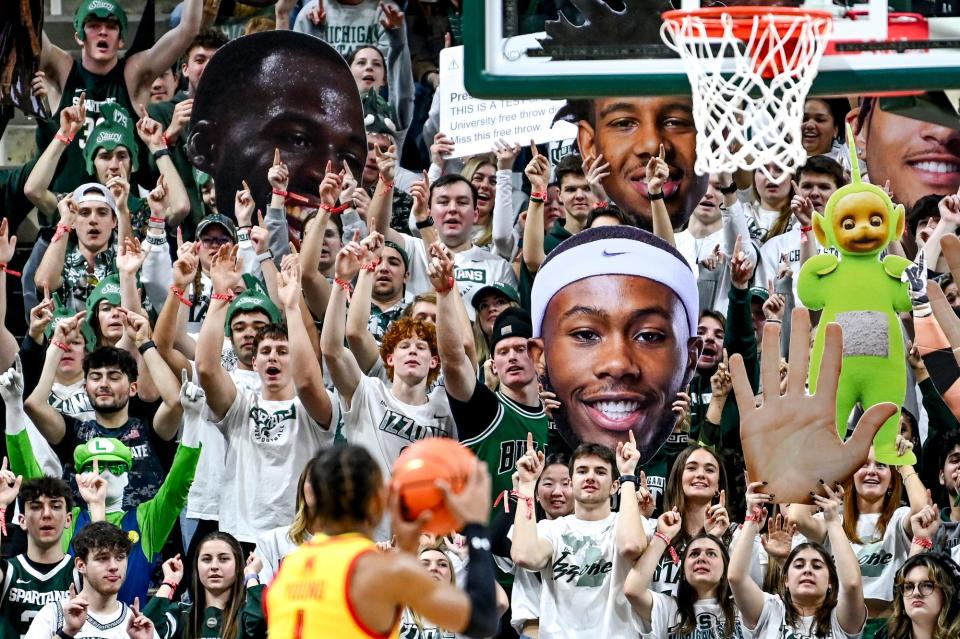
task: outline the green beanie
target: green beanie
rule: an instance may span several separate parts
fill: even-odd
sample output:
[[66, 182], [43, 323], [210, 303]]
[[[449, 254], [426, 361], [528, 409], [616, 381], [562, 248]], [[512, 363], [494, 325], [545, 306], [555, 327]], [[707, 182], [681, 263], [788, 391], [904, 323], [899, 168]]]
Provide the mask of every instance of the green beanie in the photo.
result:
[[114, 18], [119, 22], [120, 30], [120, 40], [124, 39], [127, 28], [127, 16], [120, 4], [111, 0], [85, 0], [79, 4], [75, 12], [73, 23], [77, 36], [81, 41], [85, 40], [84, 24], [88, 17], [93, 16], [103, 19]]
[[[59, 294], [55, 293], [51, 296], [54, 303], [53, 319], [44, 332], [47, 339], [51, 339], [55, 331], [56, 326], [59, 321], [66, 319], [71, 318], [75, 315], [74, 311], [63, 304], [60, 298]], [[84, 338], [87, 350], [92, 350], [91, 346], [96, 340], [95, 335], [90, 324], [84, 320], [80, 325], [80, 331]]]
[[396, 140], [397, 132], [396, 117], [393, 107], [374, 89], [361, 96], [364, 118], [365, 129], [367, 133], [388, 135]]
[[94, 157], [100, 148], [110, 151], [122, 146], [128, 150], [131, 160], [131, 173], [137, 170], [137, 145], [134, 133], [134, 122], [129, 113], [121, 106], [111, 103], [101, 105], [101, 115], [103, 119], [94, 128], [88, 137], [84, 150], [87, 172], [95, 177]]
[[255, 277], [245, 274], [244, 279], [247, 284], [247, 290], [232, 301], [227, 310], [225, 326], [225, 336], [232, 337], [231, 323], [234, 316], [241, 312], [252, 312], [257, 311], [265, 313], [272, 323], [279, 323], [281, 319], [280, 309], [272, 302], [260, 283]]

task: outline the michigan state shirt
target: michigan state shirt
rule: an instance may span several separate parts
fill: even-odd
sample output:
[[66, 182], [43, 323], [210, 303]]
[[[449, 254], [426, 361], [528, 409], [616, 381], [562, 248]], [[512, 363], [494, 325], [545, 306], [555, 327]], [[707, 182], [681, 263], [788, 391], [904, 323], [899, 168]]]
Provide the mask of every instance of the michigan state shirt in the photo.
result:
[[[118, 601], [116, 611], [105, 614], [96, 614], [88, 608], [86, 621], [79, 632], [73, 635], [74, 639], [128, 639], [127, 628], [133, 613], [129, 606]], [[57, 601], [44, 606], [30, 626], [26, 639], [49, 639], [64, 628], [64, 615], [61, 602]], [[158, 635], [154, 631], [153, 638], [158, 639]]]
[[[226, 458], [220, 515], [220, 530], [231, 534], [242, 542], [255, 543], [258, 535], [291, 522], [295, 514], [298, 477], [309, 460], [324, 446], [332, 444], [335, 429], [318, 424], [308, 413], [299, 399], [272, 401], [263, 399], [260, 394], [238, 386], [234, 402], [221, 421], [214, 423], [226, 439]], [[331, 424], [339, 418], [336, 399], [330, 394], [333, 411]]]
[[801, 617], [796, 625], [788, 625], [786, 618], [786, 607], [782, 600], [779, 596], [764, 592], [764, 602], [762, 612], [755, 628], [751, 630], [744, 625], [742, 629], [744, 639], [862, 639], [863, 626], [855, 632], [848, 632], [841, 626], [837, 616], [836, 606], [831, 612], [830, 621], [830, 628], [825, 636], [816, 634], [815, 616], [809, 616]]
[[633, 637], [633, 611], [621, 588], [632, 565], [620, 556], [615, 545], [615, 530], [618, 514], [612, 513], [605, 518], [597, 521], [580, 520], [574, 515], [536, 522], [539, 537], [550, 542], [553, 547], [553, 553], [548, 565], [540, 571], [542, 582], [540, 606], [540, 639], [596, 639], [600, 637]]
[[[689, 632], [679, 632], [680, 617], [676, 599], [672, 596], [651, 592], [653, 600], [650, 623], [647, 623], [637, 615], [635, 628], [640, 634], [642, 639], [725, 639], [727, 621], [718, 601], [714, 599], [702, 599], [694, 602], [694, 628]], [[733, 625], [732, 639], [742, 639], [743, 635], [736, 611], [734, 618], [728, 621]]]
[[56, 564], [41, 564], [30, 561], [26, 554], [15, 556], [8, 560], [0, 560], [0, 567], [3, 577], [0, 605], [0, 616], [6, 619], [17, 637], [24, 637], [33, 619], [46, 604], [67, 598], [69, 586], [71, 582], [79, 588], [79, 579], [74, 570], [74, 558], [67, 554]]

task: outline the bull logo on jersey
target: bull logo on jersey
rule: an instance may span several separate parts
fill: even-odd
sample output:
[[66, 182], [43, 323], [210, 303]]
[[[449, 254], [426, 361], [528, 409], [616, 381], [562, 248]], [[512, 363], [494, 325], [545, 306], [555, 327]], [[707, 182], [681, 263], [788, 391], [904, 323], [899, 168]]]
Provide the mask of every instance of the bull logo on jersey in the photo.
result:
[[272, 412], [267, 411], [255, 406], [250, 410], [250, 418], [254, 422], [253, 437], [257, 443], [267, 443], [276, 441], [285, 433], [287, 421], [296, 421], [296, 407], [292, 404], [289, 409]]

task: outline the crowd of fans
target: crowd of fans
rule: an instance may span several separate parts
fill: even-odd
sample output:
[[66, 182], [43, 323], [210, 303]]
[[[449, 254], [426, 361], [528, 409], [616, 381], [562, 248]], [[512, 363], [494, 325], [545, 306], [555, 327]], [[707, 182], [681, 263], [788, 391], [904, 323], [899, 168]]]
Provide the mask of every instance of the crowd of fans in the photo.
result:
[[[278, 9], [279, 25], [328, 41], [348, 63], [363, 110], [367, 160], [337, 156], [318, 171], [299, 159], [309, 134], [287, 131], [263, 158], [261, 142], [241, 139], [225, 154], [193, 112], [208, 64], [229, 39], [203, 23], [203, 1], [187, 0], [176, 10], [177, 24], [149, 49], [121, 58], [128, 18], [114, 0], [84, 0], [76, 12], [79, 62], [45, 38], [35, 90], [55, 106], [51, 120], [38, 122], [39, 157], [3, 177], [4, 220], [0, 223], [0, 390], [5, 408], [5, 455], [0, 473], [0, 637], [267, 637], [322, 636], [264, 615], [286, 605], [269, 585], [278, 577], [325, 570], [350, 584], [329, 606], [346, 623], [338, 636], [377, 636], [392, 631], [407, 639], [450, 637], [854, 638], [943, 639], [960, 637], [960, 239], [960, 120], [938, 124], [894, 114], [882, 98], [807, 99], [802, 132], [809, 160], [795, 172], [696, 175], [690, 98], [571, 100], [559, 115], [579, 124], [578, 149], [551, 163], [549, 149], [497, 141], [488, 154], [455, 159], [455, 143], [438, 128], [439, 50], [459, 42], [459, 2], [311, 1], [294, 16]], [[907, 232], [885, 250], [915, 262], [907, 275], [913, 310], [903, 314], [909, 381], [896, 445], [918, 457], [917, 465], [889, 466], [870, 456], [851, 477], [836, 484], [810, 477], [812, 504], [783, 504], [746, 473], [740, 420], [814, 420], [804, 387], [811, 322], [795, 291], [800, 265], [822, 250], [811, 220], [850, 178], [849, 141], [866, 173], [907, 209]], [[602, 312], [568, 329], [578, 354], [544, 373], [543, 317], [530, 296], [540, 270], [574, 267], [563, 247], [621, 235], [599, 227], [638, 227], [689, 264], [699, 290], [692, 380], [666, 404], [676, 428], [649, 461], [635, 440], [570, 442], [553, 425], [571, 399], [555, 389], [566, 369], [587, 368], [612, 385], [649, 374], [630, 357], [592, 358], [586, 350], [606, 340], [627, 352], [665, 339], [655, 320], [630, 319], [622, 335], [608, 330]], [[450, 505], [468, 528], [444, 538], [424, 533], [380, 494], [404, 448], [429, 437], [454, 437], [475, 452], [485, 468]], [[354, 574], [353, 563], [281, 562], [306, 543], [353, 531], [369, 534], [383, 553]], [[18, 262], [16, 232], [26, 200], [44, 225], [28, 259]], [[238, 188], [216, 188], [234, 161], [258, 168]], [[612, 399], [591, 409], [614, 421], [631, 412], [630, 402]], [[772, 474], [800, 462], [781, 451], [764, 462]], [[15, 266], [22, 271], [23, 309], [11, 294]], [[9, 330], [18, 314], [27, 322], [23, 337]], [[923, 106], [935, 110], [945, 96], [932, 91]], [[249, 31], [277, 26], [260, 20]], [[283, 118], [269, 110], [250, 117]]]

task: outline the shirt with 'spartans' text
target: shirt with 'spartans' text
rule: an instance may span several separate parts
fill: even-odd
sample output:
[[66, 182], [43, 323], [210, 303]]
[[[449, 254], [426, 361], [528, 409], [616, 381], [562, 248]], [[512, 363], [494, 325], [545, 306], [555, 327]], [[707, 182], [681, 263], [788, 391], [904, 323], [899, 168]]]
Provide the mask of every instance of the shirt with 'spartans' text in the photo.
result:
[[[87, 619], [79, 632], [72, 636], [76, 639], [128, 639], [127, 627], [133, 614], [132, 608], [121, 602], [117, 602], [116, 612], [105, 614], [97, 614], [90, 610], [87, 611]], [[64, 614], [61, 602], [57, 601], [45, 605], [33, 620], [25, 639], [49, 639], [64, 628]], [[154, 632], [153, 639], [159, 639], [158, 635]]]
[[56, 564], [41, 564], [31, 561], [24, 553], [8, 559], [0, 559], [0, 575], [2, 575], [2, 585], [0, 591], [0, 616], [6, 619], [18, 637], [24, 637], [32, 621], [44, 605], [67, 598], [70, 584], [80, 587], [79, 575], [75, 570], [73, 557], [67, 554]]
[[540, 606], [540, 638], [594, 639], [598, 637], [626, 637], [634, 634], [632, 608], [622, 591], [622, 585], [630, 568], [630, 562], [619, 555], [615, 541], [615, 529], [619, 514], [612, 513], [598, 522], [582, 520], [573, 515], [537, 522], [537, 534], [552, 545], [553, 553], [548, 565], [540, 571], [542, 582]]
[[725, 631], [727, 623], [734, 624], [731, 639], [742, 639], [743, 635], [738, 616], [735, 612], [734, 619], [726, 620], [719, 602], [715, 599], [704, 599], [694, 602], [695, 628], [688, 632], [679, 632], [680, 621], [679, 610], [675, 597], [651, 592], [653, 599], [650, 624], [645, 623], [639, 615], [635, 615], [635, 628], [643, 639], [726, 639]]
[[[751, 630], [746, 625], [742, 626], [744, 639], [861, 639], [863, 628], [851, 633], [843, 629], [838, 619], [836, 608], [831, 612], [830, 621], [830, 628], [827, 634], [821, 635], [815, 634], [815, 616], [801, 617], [798, 626], [787, 625], [785, 604], [779, 596], [764, 592], [764, 605], [756, 627]], [[864, 618], [866, 621], [866, 606], [864, 605]]]

